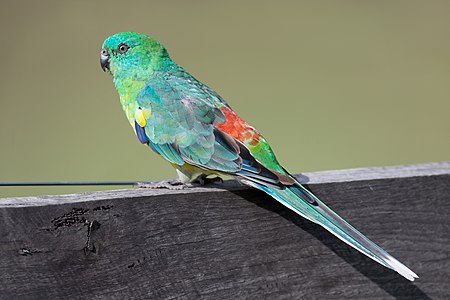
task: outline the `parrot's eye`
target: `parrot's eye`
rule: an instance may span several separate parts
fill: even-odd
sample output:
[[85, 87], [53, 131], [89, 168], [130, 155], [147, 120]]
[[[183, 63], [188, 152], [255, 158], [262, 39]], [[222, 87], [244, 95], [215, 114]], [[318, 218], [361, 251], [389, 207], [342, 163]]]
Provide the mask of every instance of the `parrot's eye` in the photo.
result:
[[126, 53], [129, 48], [129, 46], [123, 43], [122, 43], [118, 45], [117, 51], [119, 54], [123, 54]]

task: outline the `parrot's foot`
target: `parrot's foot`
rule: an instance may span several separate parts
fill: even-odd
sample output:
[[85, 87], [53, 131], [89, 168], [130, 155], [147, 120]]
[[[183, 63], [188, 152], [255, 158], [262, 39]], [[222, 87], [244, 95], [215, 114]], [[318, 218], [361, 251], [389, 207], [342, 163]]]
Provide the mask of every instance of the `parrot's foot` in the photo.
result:
[[136, 185], [140, 188], [159, 189], [181, 190], [186, 188], [195, 187], [200, 187], [204, 186], [208, 184], [223, 184], [223, 179], [217, 176], [217, 177], [208, 178], [206, 175], [201, 175], [191, 182], [187, 183], [184, 183], [178, 179], [164, 180], [165, 181], [146, 183], [148, 182], [140, 182]]
[[186, 188], [186, 185], [181, 182], [180, 180], [176, 179], [172, 179], [170, 180], [166, 180], [158, 182], [150, 183], [138, 183], [137, 187], [142, 188], [157, 189], [161, 189], [180, 190]]
[[214, 177], [207, 177], [206, 175], [202, 175], [198, 177], [191, 183], [194, 186], [203, 186], [207, 184], [223, 184], [223, 180], [222, 178], [218, 176]]

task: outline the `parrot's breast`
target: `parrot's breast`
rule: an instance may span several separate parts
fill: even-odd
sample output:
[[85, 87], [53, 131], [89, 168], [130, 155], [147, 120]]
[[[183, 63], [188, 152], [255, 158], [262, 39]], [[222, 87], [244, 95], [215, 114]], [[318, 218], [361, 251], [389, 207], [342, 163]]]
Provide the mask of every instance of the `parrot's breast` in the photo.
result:
[[120, 80], [114, 80], [117, 90], [119, 94], [122, 108], [125, 113], [130, 124], [134, 127], [135, 119], [143, 128], [145, 125], [145, 119], [150, 116], [150, 108], [143, 110], [138, 106], [136, 98], [145, 86], [145, 82], [128, 79], [124, 79]]

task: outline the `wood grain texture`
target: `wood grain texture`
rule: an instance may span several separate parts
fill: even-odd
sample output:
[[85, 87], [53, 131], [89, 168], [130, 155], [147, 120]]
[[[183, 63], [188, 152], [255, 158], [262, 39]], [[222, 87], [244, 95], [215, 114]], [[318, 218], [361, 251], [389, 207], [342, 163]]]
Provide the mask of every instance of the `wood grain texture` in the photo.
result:
[[450, 299], [450, 162], [403, 167], [330, 171], [302, 175], [301, 180], [333, 209], [373, 240], [407, 265], [421, 277], [416, 282], [410, 282], [353, 250], [320, 227], [298, 216], [262, 193], [230, 183], [226, 190], [218, 188], [200, 188], [178, 191], [137, 189], [55, 196], [0, 199], [0, 299], [7, 299], [300, 299]]

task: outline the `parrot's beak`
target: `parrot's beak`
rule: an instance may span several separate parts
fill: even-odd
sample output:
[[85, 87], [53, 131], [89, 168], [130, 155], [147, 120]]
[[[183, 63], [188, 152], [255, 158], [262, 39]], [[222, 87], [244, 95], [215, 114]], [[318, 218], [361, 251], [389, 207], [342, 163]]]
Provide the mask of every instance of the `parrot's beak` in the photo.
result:
[[100, 64], [103, 71], [109, 70], [109, 56], [108, 52], [106, 48], [104, 48], [101, 50], [100, 59]]

